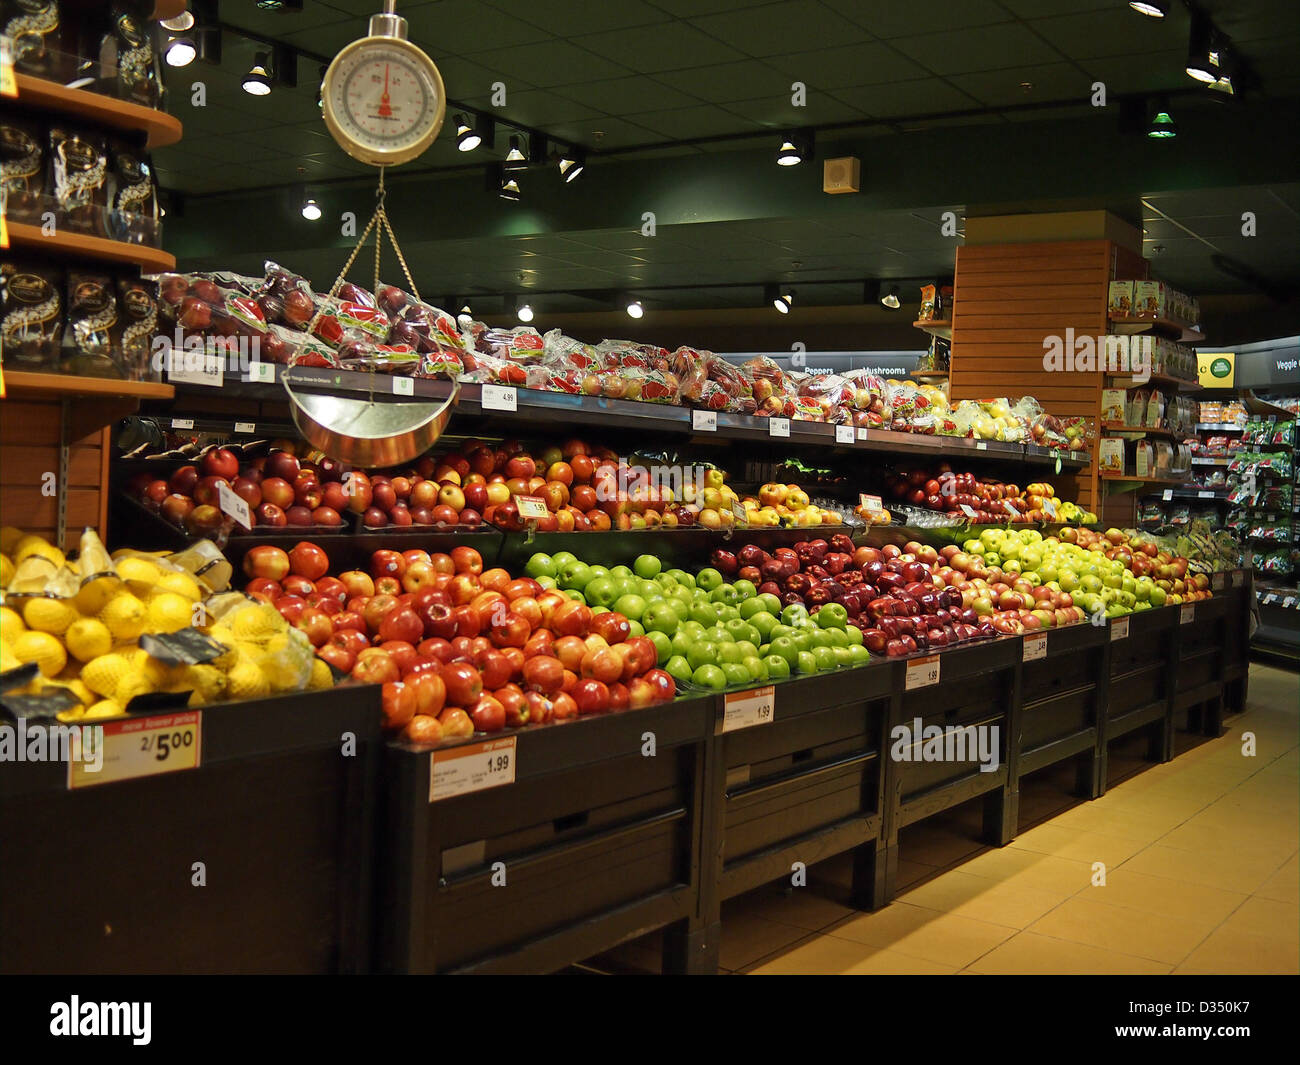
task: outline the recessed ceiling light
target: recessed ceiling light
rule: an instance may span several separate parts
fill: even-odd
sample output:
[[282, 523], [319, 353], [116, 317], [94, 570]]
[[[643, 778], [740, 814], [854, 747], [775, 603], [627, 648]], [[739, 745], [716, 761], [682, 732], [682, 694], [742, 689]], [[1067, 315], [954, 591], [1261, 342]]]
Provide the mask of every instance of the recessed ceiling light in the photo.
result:
[[518, 307], [517, 316], [520, 321], [526, 323], [532, 322], [534, 318], [534, 312], [529, 304], [526, 302]]
[[257, 52], [255, 58], [254, 65], [244, 77], [242, 83], [242, 87], [245, 92], [255, 96], [265, 96], [271, 92], [271, 80], [268, 72], [269, 52]]
[[457, 315], [457, 321], [462, 327], [466, 327], [473, 323], [473, 318], [470, 306], [466, 303], [461, 308]]
[[308, 198], [304, 202], [301, 208], [301, 213], [304, 218], [310, 221], [318, 221], [322, 216], [322, 209], [314, 198]]

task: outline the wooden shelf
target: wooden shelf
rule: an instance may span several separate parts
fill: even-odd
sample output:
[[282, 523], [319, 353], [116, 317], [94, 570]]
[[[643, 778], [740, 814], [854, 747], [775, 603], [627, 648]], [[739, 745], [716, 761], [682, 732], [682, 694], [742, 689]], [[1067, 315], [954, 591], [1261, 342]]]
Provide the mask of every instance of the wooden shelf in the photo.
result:
[[157, 382], [141, 382], [107, 378], [84, 377], [53, 373], [43, 373], [13, 370], [3, 373], [7, 396], [22, 395], [28, 398], [39, 396], [55, 399], [72, 398], [88, 395], [107, 395], [140, 399], [171, 399], [174, 395], [174, 386]]
[[1150, 332], [1158, 333], [1178, 341], [1198, 343], [1206, 341], [1205, 335], [1187, 324], [1166, 318], [1111, 317], [1109, 321], [1113, 332], [1120, 335], [1132, 335]]
[[[1201, 391], [1201, 386], [1198, 381], [1178, 378], [1167, 375], [1152, 373], [1146, 382], [1134, 382], [1130, 381], [1122, 386], [1127, 390], [1143, 387], [1150, 384], [1166, 385], [1184, 392]], [[1122, 379], [1129, 379], [1132, 375], [1122, 374], [1107, 374], [1108, 380], [1116, 381]]]
[[1143, 435], [1173, 440], [1182, 439], [1179, 435], [1170, 430], [1162, 428], [1115, 425], [1103, 423], [1101, 429], [1102, 433], [1139, 435]]
[[39, 226], [14, 222], [9, 225], [10, 244], [16, 248], [30, 248], [46, 255], [76, 256], [108, 262], [132, 264], [151, 272], [175, 270], [175, 257], [162, 249], [110, 240], [104, 238], [60, 230], [46, 237]]
[[65, 115], [78, 117], [94, 123], [120, 129], [146, 132], [150, 149], [177, 143], [182, 137], [182, 125], [180, 120], [160, 110], [82, 89], [70, 89], [56, 82], [16, 72], [18, 102]]
[[945, 371], [912, 371], [911, 377], [923, 379], [940, 379], [947, 380], [949, 377], [949, 372]]
[[1122, 484], [1130, 486], [1119, 490], [1122, 492], [1135, 491], [1144, 486], [1153, 485], [1172, 487], [1187, 485], [1187, 480], [1174, 480], [1166, 478], [1148, 477], [1142, 478], [1132, 475], [1103, 472], [1099, 474], [1099, 479], [1102, 483], [1111, 485]]
[[941, 320], [917, 321], [913, 323], [914, 327], [922, 330], [932, 335], [951, 340], [952, 336], [952, 320]]

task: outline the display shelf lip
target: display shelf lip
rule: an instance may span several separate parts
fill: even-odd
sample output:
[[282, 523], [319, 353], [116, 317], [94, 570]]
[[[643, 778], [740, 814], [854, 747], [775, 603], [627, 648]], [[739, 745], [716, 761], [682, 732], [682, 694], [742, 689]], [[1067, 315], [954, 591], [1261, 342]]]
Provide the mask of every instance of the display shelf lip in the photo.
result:
[[916, 320], [912, 323], [913, 327], [942, 338], [951, 340], [953, 325], [951, 317], [946, 319]]
[[[1133, 381], [1123, 386], [1127, 390], [1143, 387], [1149, 383], [1166, 384], [1187, 392], [1200, 391], [1202, 387], [1198, 381], [1181, 378], [1167, 374], [1151, 373], [1145, 381]], [[1108, 374], [1106, 376], [1108, 380], [1116, 380], [1122, 378], [1132, 378], [1129, 374]]]
[[150, 271], [168, 271], [175, 269], [175, 257], [162, 249], [116, 241], [92, 235], [80, 234], [59, 230], [49, 235], [44, 235], [40, 226], [12, 221], [9, 225], [11, 247], [23, 247], [57, 255], [78, 256], [110, 262], [133, 264]]
[[1195, 424], [1195, 431], [1225, 431], [1242, 432], [1246, 431], [1246, 427], [1232, 423], [1198, 423]]
[[1102, 431], [1119, 434], [1127, 434], [1155, 436], [1173, 440], [1184, 439], [1181, 435], [1170, 429], [1158, 427], [1132, 426], [1103, 423], [1101, 427]]
[[1183, 480], [1173, 480], [1165, 478], [1145, 477], [1140, 477], [1136, 475], [1118, 474], [1106, 472], [1099, 473], [1099, 479], [1107, 481], [1120, 481], [1125, 482], [1159, 484], [1174, 486], [1185, 486], [1187, 482]]
[[1162, 332], [1178, 335], [1172, 338], [1187, 342], [1204, 342], [1206, 338], [1203, 332], [1186, 323], [1165, 317], [1146, 318], [1142, 317], [1112, 315], [1107, 319], [1117, 334], [1130, 335], [1148, 332]]
[[141, 399], [171, 399], [175, 391], [171, 385], [155, 382], [141, 382], [107, 378], [86, 377], [62, 374], [11, 370], [4, 373], [5, 389], [10, 392], [33, 393], [43, 393], [60, 398], [70, 398], [77, 395], [110, 395]]
[[[16, 71], [17, 100], [47, 110], [53, 110], [119, 129], [147, 132], [149, 149], [172, 145], [181, 140], [183, 128], [179, 119], [159, 109], [82, 89], [71, 89], [57, 82]], [[175, 0], [158, 0], [160, 5], [175, 4]]]

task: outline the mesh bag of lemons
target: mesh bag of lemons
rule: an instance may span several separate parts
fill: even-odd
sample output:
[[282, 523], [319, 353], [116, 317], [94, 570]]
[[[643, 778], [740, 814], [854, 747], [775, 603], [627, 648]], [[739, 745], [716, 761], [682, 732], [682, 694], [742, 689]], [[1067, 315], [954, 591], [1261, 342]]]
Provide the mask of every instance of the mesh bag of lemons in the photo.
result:
[[[292, 626], [272, 607], [227, 590], [231, 568], [214, 546], [210, 552], [193, 546], [178, 555], [123, 550], [110, 557], [94, 530], [85, 529], [74, 560], [43, 538], [6, 526], [0, 532], [0, 673], [33, 662], [40, 672], [22, 691], [28, 695], [61, 688], [75, 696], [77, 705], [59, 714], [62, 721], [124, 715], [133, 697], [156, 692], [189, 693], [189, 706], [333, 686], [327, 664], [316, 657], [306, 635]], [[199, 630], [224, 649], [216, 659], [196, 664], [171, 664], [151, 655], [139, 645], [141, 637], [174, 633], [191, 628]]]

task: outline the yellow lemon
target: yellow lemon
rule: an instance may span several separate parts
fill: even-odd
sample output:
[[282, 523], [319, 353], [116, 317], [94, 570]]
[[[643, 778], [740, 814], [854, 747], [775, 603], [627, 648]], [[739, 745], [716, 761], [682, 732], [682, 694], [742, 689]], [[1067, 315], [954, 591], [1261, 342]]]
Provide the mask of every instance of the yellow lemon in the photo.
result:
[[267, 695], [270, 691], [270, 686], [261, 668], [253, 662], [241, 661], [228, 673], [228, 694], [233, 699], [248, 699]]
[[157, 686], [151, 683], [144, 676], [137, 673], [128, 673], [120, 682], [112, 694], [113, 699], [125, 708], [135, 696], [152, 693], [157, 690]]
[[181, 572], [165, 572], [154, 587], [154, 595], [166, 592], [178, 594], [193, 602], [202, 598], [202, 593], [198, 583], [190, 574]]
[[82, 669], [81, 680], [91, 691], [100, 695], [111, 695], [126, 675], [132, 671], [132, 664], [125, 654], [112, 652], [100, 656], [86, 663]]
[[86, 712], [85, 705], [83, 704], [60, 712], [56, 716], [59, 721], [63, 723], [67, 723], [75, 721], [84, 717]]
[[37, 663], [41, 673], [48, 678], [60, 672], [66, 665], [67, 657], [63, 645], [53, 635], [44, 632], [30, 631], [21, 634], [12, 644], [13, 653], [21, 663]]
[[21, 616], [11, 607], [0, 607], [0, 638], [11, 643], [25, 630], [26, 626]]
[[157, 633], [171, 633], [191, 626], [192, 618], [193, 601], [175, 592], [162, 592], [154, 596], [148, 601], [146, 631]]
[[15, 571], [15, 567], [12, 561], [7, 554], [0, 554], [0, 588], [7, 586], [12, 579]]
[[70, 654], [79, 661], [84, 663], [111, 651], [113, 643], [112, 636], [107, 626], [96, 618], [80, 618], [72, 623], [65, 635], [65, 644]]
[[90, 616], [97, 615], [122, 588], [121, 581], [115, 577], [105, 576], [94, 580], [82, 586], [73, 601], [77, 608], [82, 614]]
[[134, 595], [123, 591], [109, 601], [99, 615], [99, 619], [107, 626], [115, 641], [122, 642], [130, 642], [136, 640], [144, 631], [147, 618], [147, 612], [144, 603]]
[[198, 706], [220, 700], [226, 692], [228, 685], [228, 677], [219, 669], [206, 663], [186, 667], [183, 676], [183, 684], [192, 690], [189, 706]]
[[316, 690], [332, 688], [334, 686], [333, 675], [327, 663], [319, 658], [314, 658], [311, 675], [307, 685], [308, 690]]
[[104, 699], [86, 708], [83, 719], [104, 718], [119, 716], [125, 713], [123, 705], [112, 699]]
[[116, 568], [119, 578], [126, 583], [130, 590], [139, 595], [147, 594], [162, 577], [162, 571], [156, 563], [147, 559], [136, 557], [129, 557], [116, 562]]
[[277, 610], [268, 604], [251, 604], [234, 611], [230, 626], [236, 637], [242, 640], [264, 640], [282, 630], [283, 619]]
[[20, 564], [29, 557], [37, 556], [46, 558], [57, 567], [63, 567], [65, 560], [65, 556], [63, 552], [43, 538], [35, 535], [29, 535], [21, 538], [14, 547], [12, 554], [12, 558], [15, 565]]
[[69, 600], [40, 597], [29, 599], [23, 608], [23, 618], [29, 629], [61, 636], [78, 617], [78, 613]]
[[16, 656], [10, 643], [6, 642], [0, 642], [0, 672], [7, 672], [8, 670], [16, 668], [23, 664]]
[[83, 682], [79, 679], [73, 679], [65, 682], [67, 687], [81, 702], [83, 706], [90, 706], [95, 700], [95, 696]]
[[2, 526], [0, 530], [0, 551], [7, 555], [12, 555], [17, 545], [26, 535], [22, 530], [11, 526]]

